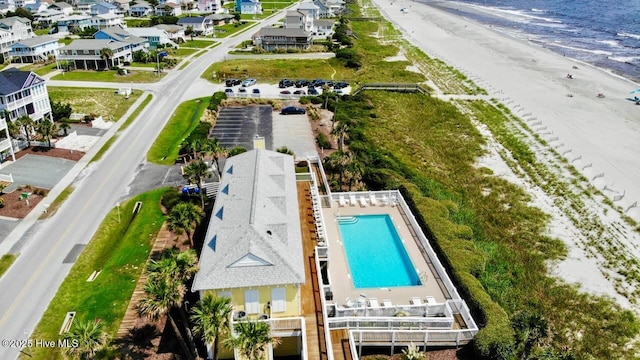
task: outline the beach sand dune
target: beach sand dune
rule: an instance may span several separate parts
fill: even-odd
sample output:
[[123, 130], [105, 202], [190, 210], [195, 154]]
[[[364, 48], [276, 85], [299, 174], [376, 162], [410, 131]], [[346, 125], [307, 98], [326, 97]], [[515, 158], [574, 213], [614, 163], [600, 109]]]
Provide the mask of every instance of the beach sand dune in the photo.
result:
[[[404, 0], [396, 1], [372, 0], [382, 13], [402, 32], [405, 38], [431, 56], [441, 59], [463, 73], [525, 120], [535, 118], [534, 130], [541, 128], [540, 135], [545, 139], [593, 184], [635, 220], [640, 220], [640, 209], [632, 206], [640, 197], [640, 107], [629, 101], [630, 91], [640, 88], [640, 85], [601, 69], [564, 57], [538, 45], [510, 37], [492, 28], [487, 27], [426, 4]], [[603, 259], [587, 258], [588, 248], [582, 245], [579, 232], [553, 204], [553, 200], [538, 189], [530, 188], [535, 200], [533, 204], [553, 215], [549, 231], [569, 245], [569, 258], [557, 265], [552, 271], [570, 282], [580, 283], [586, 291], [613, 296], [624, 307], [632, 307], [629, 300], [617, 293], [611, 279], [607, 279], [602, 273], [611, 273]], [[609, 212], [599, 210], [604, 222], [628, 227], [622, 241], [632, 257], [638, 257], [634, 243], [638, 241], [638, 234]], [[490, 152], [489, 158], [480, 162], [514, 182], [524, 184], [500, 160], [496, 152]], [[567, 73], [573, 74], [573, 80], [566, 77]], [[455, 6], [468, 6], [457, 2]], [[603, 92], [604, 98], [596, 97]]]

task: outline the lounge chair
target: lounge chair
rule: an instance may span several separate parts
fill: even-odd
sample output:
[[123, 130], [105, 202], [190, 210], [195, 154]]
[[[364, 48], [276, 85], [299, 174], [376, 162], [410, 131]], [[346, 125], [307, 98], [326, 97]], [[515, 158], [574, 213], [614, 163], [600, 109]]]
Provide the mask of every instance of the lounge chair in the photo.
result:
[[420, 297], [412, 297], [410, 300], [410, 304], [413, 305], [422, 305], [422, 299], [421, 301]]
[[353, 300], [347, 297], [345, 301], [345, 307], [349, 308], [354, 307], [355, 304]]
[[343, 195], [339, 196], [339, 204], [342, 208], [343, 207], [347, 205], [347, 203], [344, 197], [342, 196]]
[[385, 307], [393, 307], [392, 301], [389, 299], [384, 299], [382, 302], [382, 306]]
[[368, 301], [368, 306], [373, 309], [379, 309], [380, 307], [380, 306], [376, 298], [369, 298]]
[[367, 207], [368, 205], [367, 200], [365, 196], [361, 196], [360, 198], [359, 196], [359, 200], [361, 207]]
[[355, 194], [351, 193], [349, 195], [349, 201], [351, 206], [355, 206], [357, 203], [357, 202]]
[[389, 201], [386, 195], [383, 195], [382, 200], [382, 204], [383, 206], [387, 206], [389, 205]]
[[377, 205], [377, 200], [375, 194], [371, 193], [369, 196], [369, 201], [372, 206], [377, 206], [378, 204]]
[[437, 303], [436, 299], [432, 296], [427, 296], [426, 299], [426, 303], [429, 305], [436, 305]]

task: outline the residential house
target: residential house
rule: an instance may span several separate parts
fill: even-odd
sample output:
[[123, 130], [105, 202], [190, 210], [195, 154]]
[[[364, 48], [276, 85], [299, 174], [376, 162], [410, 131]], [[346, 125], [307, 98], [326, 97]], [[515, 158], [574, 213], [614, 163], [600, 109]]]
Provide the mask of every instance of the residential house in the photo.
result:
[[174, 16], [178, 17], [178, 16], [182, 15], [182, 9], [180, 4], [172, 3], [167, 3], [163, 4], [160, 4], [155, 7], [154, 10], [156, 16]]
[[284, 29], [301, 29], [307, 32], [314, 32], [313, 22], [313, 18], [311, 14], [305, 13], [298, 10], [290, 10], [286, 12], [284, 20]]
[[320, 18], [320, 7], [312, 2], [313, 1], [305, 1], [300, 3], [297, 9], [300, 12], [310, 15], [313, 20], [316, 20]]
[[39, 2], [28, 3], [23, 6], [24, 8], [33, 14], [46, 10], [48, 8], [49, 4], [43, 2], [37, 1]]
[[236, 11], [242, 14], [262, 14], [263, 10], [261, 4], [259, 0], [236, 0]]
[[198, 0], [197, 3], [197, 8], [199, 13], [218, 14], [223, 12], [223, 8], [222, 5], [221, 0]]
[[34, 4], [38, 1], [35, 0], [14, 0], [14, 4], [16, 8], [23, 7], [23, 8], [27, 5]]
[[[230, 298], [233, 309], [232, 321], [249, 319], [265, 321], [271, 325], [271, 336], [278, 336], [283, 342], [273, 350], [269, 345], [268, 358], [275, 356], [295, 356], [306, 350], [301, 348], [305, 320], [302, 316], [301, 285], [306, 282], [294, 163], [292, 156], [262, 149], [250, 151], [228, 158], [225, 163], [219, 188], [199, 260], [199, 269], [194, 278], [192, 290], [199, 292], [201, 298], [206, 294]], [[234, 357], [227, 353], [222, 353], [221, 358]]]
[[212, 14], [214, 15], [210, 15], [206, 16], [206, 18], [211, 20], [214, 26], [219, 26], [232, 23], [236, 20], [235, 19], [234, 15], [228, 14]]
[[317, 39], [325, 38], [328, 36], [332, 36], [334, 31], [333, 30], [334, 24], [335, 26], [335, 21], [327, 19], [320, 19], [314, 21], [314, 25], [315, 31], [313, 37]]
[[106, 2], [98, 2], [100, 3], [93, 4], [90, 8], [90, 10], [89, 15], [94, 16], [108, 14], [118, 15], [118, 9], [116, 6]]
[[178, 20], [177, 25], [182, 26], [185, 30], [190, 26], [195, 34], [202, 35], [210, 35], [213, 31], [213, 25], [212, 20], [205, 17], [183, 17]]
[[171, 40], [169, 34], [165, 31], [155, 27], [135, 27], [131, 28], [127, 28], [127, 32], [137, 37], [145, 39], [148, 43], [150, 48], [157, 48], [159, 44], [165, 46], [178, 47], [177, 43]]
[[253, 41], [254, 45], [262, 48], [267, 51], [273, 51], [277, 49], [293, 49], [308, 50], [312, 43], [312, 36], [310, 32], [299, 29], [273, 28], [265, 27], [253, 36]]
[[126, 26], [123, 16], [109, 13], [105, 14], [102, 14], [91, 17], [91, 26], [100, 29], [112, 27], [121, 27]]
[[79, 0], [76, 6], [77, 12], [87, 15], [91, 13], [91, 8], [92, 6], [97, 4], [99, 0]]
[[64, 2], [57, 2], [49, 6], [50, 11], [51, 10], [57, 10], [63, 13], [63, 15], [68, 16], [72, 15], [73, 11], [73, 6], [68, 3]]
[[99, 30], [99, 31], [94, 34], [95, 39], [103, 40], [105, 39], [129, 44], [130, 52], [134, 52], [142, 50], [146, 50], [148, 47], [148, 43], [146, 39], [133, 35], [129, 30], [118, 26]]
[[15, 42], [35, 36], [32, 29], [31, 22], [29, 19], [20, 17], [12, 17], [0, 19], [0, 52], [6, 59], [9, 55], [10, 47]]
[[165, 31], [169, 37], [169, 39], [175, 43], [185, 42], [185, 37], [184, 28], [180, 26], [171, 24], [159, 24], [154, 26], [154, 27], [159, 29]]
[[61, 11], [53, 9], [48, 8], [44, 10], [39, 12], [34, 15], [34, 22], [35, 22], [41, 25], [51, 25], [57, 23], [57, 19], [58, 20], [64, 17], [64, 15]]
[[[15, 161], [15, 154], [13, 149], [12, 142], [10, 134], [8, 130], [9, 126], [3, 112], [0, 112], [0, 164], [10, 157]], [[2, 183], [4, 179], [0, 178], [0, 183]], [[9, 182], [5, 182], [6, 185]]]
[[0, 3], [0, 15], [5, 16], [6, 16], [7, 13], [16, 11], [15, 10], [15, 5], [12, 4]]
[[328, 7], [329, 11], [329, 16], [327, 17], [338, 17], [344, 11], [345, 5], [345, 1], [343, 0], [323, 0], [325, 1], [325, 5]]
[[38, 36], [31, 38], [21, 40], [11, 45], [10, 55], [12, 60], [17, 58], [22, 63], [33, 63], [46, 61], [50, 58], [54, 59], [57, 55], [59, 46], [57, 39], [51, 36]]
[[0, 112], [7, 114], [6, 120], [12, 122], [24, 115], [28, 115], [32, 119], [37, 122], [44, 120], [52, 120], [50, 103], [48, 93], [44, 79], [32, 72], [13, 68], [0, 72]]
[[120, 14], [128, 14], [130, 7], [130, 2], [127, 0], [111, 0], [111, 3], [117, 7]]
[[75, 14], [62, 18], [57, 21], [57, 25], [58, 33], [62, 33], [71, 32], [75, 30], [84, 30], [84, 29], [92, 26], [91, 17], [87, 15], [82, 15]]
[[154, 9], [152, 5], [145, 1], [139, 1], [134, 4], [135, 5], [130, 6], [129, 13], [130, 16], [139, 17], [144, 17], [152, 15]]
[[319, 12], [319, 17], [322, 18], [326, 18], [331, 17], [330, 10], [328, 6], [321, 0], [314, 0], [313, 3], [314, 5], [318, 6]]

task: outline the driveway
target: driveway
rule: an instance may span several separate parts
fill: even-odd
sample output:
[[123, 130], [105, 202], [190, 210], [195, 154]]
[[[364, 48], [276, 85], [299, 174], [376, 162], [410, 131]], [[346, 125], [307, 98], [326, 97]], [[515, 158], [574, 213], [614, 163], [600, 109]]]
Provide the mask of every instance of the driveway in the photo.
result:
[[52, 189], [67, 173], [77, 162], [74, 161], [46, 156], [29, 155], [29, 154], [4, 167], [0, 170], [0, 174], [9, 174], [13, 175], [14, 183], [5, 188], [5, 192], [11, 192], [21, 185], [31, 185], [37, 187], [48, 189]]
[[296, 158], [300, 158], [317, 155], [314, 138], [309, 120], [308, 115], [283, 115], [278, 112], [273, 112], [273, 143], [274, 149], [285, 146], [294, 152]]

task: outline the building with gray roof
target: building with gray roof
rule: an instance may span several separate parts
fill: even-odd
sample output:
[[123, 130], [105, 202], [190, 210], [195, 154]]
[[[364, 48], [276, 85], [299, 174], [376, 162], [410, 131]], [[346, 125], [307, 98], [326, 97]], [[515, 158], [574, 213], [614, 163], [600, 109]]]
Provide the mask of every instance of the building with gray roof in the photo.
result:
[[278, 28], [264, 27], [252, 37], [254, 45], [262, 48], [267, 51], [273, 51], [279, 48], [282, 49], [287, 49], [296, 48], [302, 50], [308, 50], [312, 43], [312, 33], [302, 29], [290, 28]]

